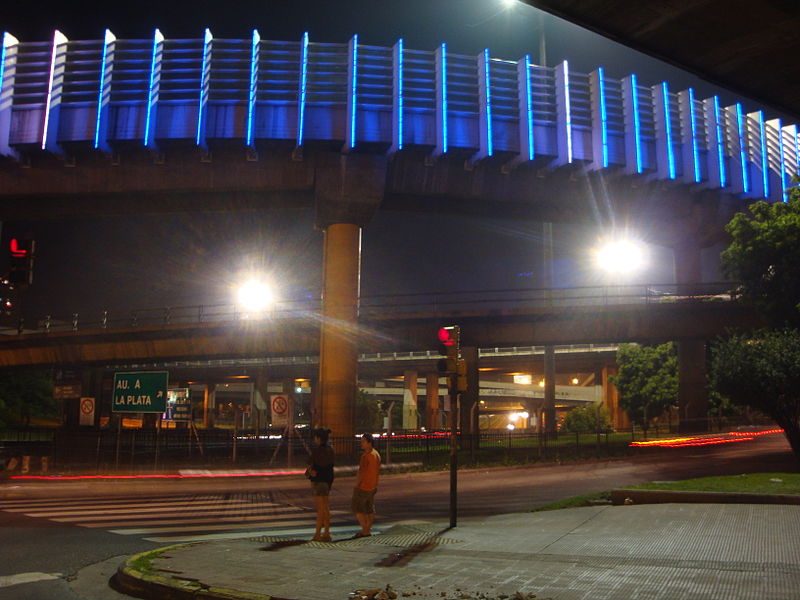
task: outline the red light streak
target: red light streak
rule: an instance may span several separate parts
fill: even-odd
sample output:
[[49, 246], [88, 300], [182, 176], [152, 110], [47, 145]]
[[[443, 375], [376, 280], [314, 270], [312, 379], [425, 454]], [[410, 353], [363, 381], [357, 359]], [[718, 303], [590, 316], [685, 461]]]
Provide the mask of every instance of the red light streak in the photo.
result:
[[783, 429], [777, 429], [749, 432], [729, 432], [712, 436], [704, 436], [686, 437], [645, 441], [631, 442], [628, 446], [639, 447], [679, 447], [702, 446], [751, 441], [763, 435], [783, 433]]

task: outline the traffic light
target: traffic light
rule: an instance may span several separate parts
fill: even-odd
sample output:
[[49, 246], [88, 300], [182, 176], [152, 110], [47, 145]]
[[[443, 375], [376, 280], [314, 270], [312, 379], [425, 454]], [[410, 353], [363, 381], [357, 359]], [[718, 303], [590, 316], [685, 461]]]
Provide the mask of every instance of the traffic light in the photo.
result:
[[25, 239], [19, 240], [14, 238], [10, 240], [9, 248], [10, 254], [10, 271], [8, 277], [8, 281], [13, 285], [31, 285], [33, 276], [33, 266], [35, 254], [35, 241], [31, 239]]
[[439, 350], [440, 354], [446, 357], [438, 361], [438, 370], [442, 373], [456, 374], [458, 369], [458, 365], [460, 345], [460, 328], [457, 326], [449, 326], [447, 327], [441, 327], [438, 332], [438, 339], [440, 343]]

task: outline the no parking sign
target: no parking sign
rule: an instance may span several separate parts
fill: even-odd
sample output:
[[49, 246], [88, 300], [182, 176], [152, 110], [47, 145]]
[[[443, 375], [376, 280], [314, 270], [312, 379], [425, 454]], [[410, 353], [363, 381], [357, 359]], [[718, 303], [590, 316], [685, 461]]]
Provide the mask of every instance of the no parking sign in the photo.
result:
[[95, 418], [95, 398], [91, 397], [82, 397], [80, 400], [80, 411], [79, 424], [83, 426], [93, 426]]
[[275, 427], [284, 427], [288, 425], [289, 409], [289, 399], [287, 395], [279, 394], [274, 394], [270, 396], [270, 403], [272, 419], [272, 425]]

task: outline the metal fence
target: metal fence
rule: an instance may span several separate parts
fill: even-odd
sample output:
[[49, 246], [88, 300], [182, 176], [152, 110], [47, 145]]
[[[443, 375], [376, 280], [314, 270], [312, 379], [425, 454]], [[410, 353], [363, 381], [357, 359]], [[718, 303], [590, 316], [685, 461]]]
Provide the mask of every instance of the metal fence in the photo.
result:
[[[736, 285], [729, 282], [704, 282], [695, 284], [655, 283], [628, 285], [615, 285], [554, 288], [511, 289], [364, 296], [360, 298], [360, 315], [364, 318], [422, 313], [445, 315], [460, 311], [501, 310], [525, 310], [534, 308], [655, 304], [685, 302], [730, 301], [733, 297], [732, 289]], [[136, 327], [220, 323], [262, 319], [316, 319], [320, 311], [320, 301], [315, 298], [295, 301], [283, 301], [265, 311], [257, 313], [249, 312], [234, 304], [223, 304], [161, 307], [111, 311], [107, 310], [97, 313], [76, 312], [66, 315], [48, 315], [0, 324], [0, 334], [9, 335]]]
[[[15, 458], [18, 465], [25, 455], [32, 475], [43, 472], [98, 474], [131, 474], [201, 469], [246, 469], [260, 472], [304, 468], [311, 442], [307, 428], [288, 438], [284, 431], [186, 429], [29, 430], [25, 432], [0, 432], [0, 468]], [[620, 456], [652, 450], [631, 447], [631, 442], [677, 435], [664, 426], [644, 431], [640, 429], [544, 433], [521, 430], [484, 430], [477, 434], [458, 433], [459, 463], [463, 465], [519, 464], [543, 461], [562, 461]], [[407, 467], [434, 468], [445, 466], [449, 462], [450, 434], [446, 431], [398, 431], [390, 435], [375, 433], [376, 449], [382, 454], [384, 465], [401, 464]], [[357, 438], [332, 438], [331, 443], [337, 453], [337, 465], [355, 465], [359, 454]], [[734, 429], [737, 424], [729, 421], [726, 430]]]

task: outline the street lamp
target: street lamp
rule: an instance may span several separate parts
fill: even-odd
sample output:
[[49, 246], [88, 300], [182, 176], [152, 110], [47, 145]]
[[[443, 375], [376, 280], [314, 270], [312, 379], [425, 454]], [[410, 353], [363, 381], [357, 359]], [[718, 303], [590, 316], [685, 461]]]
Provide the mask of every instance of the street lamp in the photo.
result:
[[257, 313], [265, 310], [275, 303], [275, 298], [270, 285], [260, 280], [252, 279], [245, 282], [238, 287], [236, 292], [238, 304], [244, 309], [249, 312]]
[[631, 239], [620, 239], [606, 242], [594, 250], [594, 259], [595, 265], [607, 273], [625, 277], [640, 271], [647, 264], [647, 253], [643, 244]]

